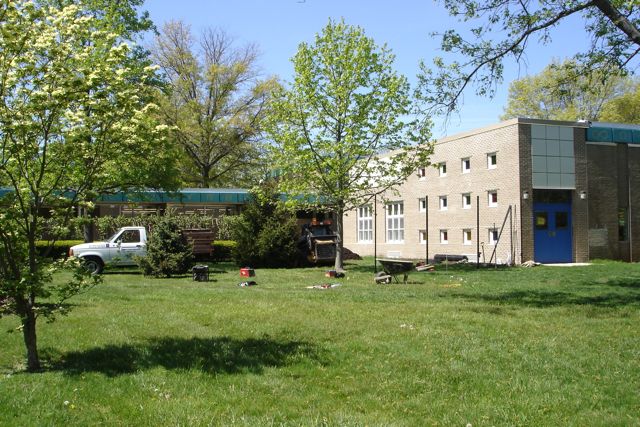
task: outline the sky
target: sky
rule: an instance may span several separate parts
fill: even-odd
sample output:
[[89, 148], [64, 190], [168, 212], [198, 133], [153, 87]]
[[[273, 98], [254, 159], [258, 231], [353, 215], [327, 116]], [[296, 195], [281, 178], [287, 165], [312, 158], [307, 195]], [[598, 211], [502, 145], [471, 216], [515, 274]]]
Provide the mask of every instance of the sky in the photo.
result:
[[[442, 56], [439, 38], [430, 36], [434, 32], [443, 32], [451, 28], [469, 28], [468, 24], [461, 23], [448, 15], [441, 5], [431, 0], [205, 0], [146, 0], [143, 9], [148, 11], [157, 28], [169, 20], [181, 20], [190, 25], [195, 34], [207, 28], [221, 28], [236, 39], [239, 44], [256, 43], [261, 53], [259, 64], [265, 76], [276, 75], [284, 81], [292, 81], [293, 69], [290, 59], [295, 55], [300, 42], [313, 42], [314, 38], [331, 19], [344, 19], [347, 24], [358, 25], [379, 45], [386, 44], [396, 56], [395, 70], [415, 83], [421, 59], [429, 65], [435, 56]], [[470, 89], [464, 94], [464, 104], [459, 114], [445, 123], [438, 119], [434, 120], [433, 136], [437, 138], [497, 123], [507, 100], [509, 82], [527, 75], [538, 73], [554, 59], [565, 59], [587, 45], [583, 24], [578, 18], [562, 24], [552, 35], [552, 43], [548, 45], [532, 43], [527, 53], [525, 64], [506, 63], [505, 81], [499, 86], [495, 97], [491, 99], [476, 97]]]

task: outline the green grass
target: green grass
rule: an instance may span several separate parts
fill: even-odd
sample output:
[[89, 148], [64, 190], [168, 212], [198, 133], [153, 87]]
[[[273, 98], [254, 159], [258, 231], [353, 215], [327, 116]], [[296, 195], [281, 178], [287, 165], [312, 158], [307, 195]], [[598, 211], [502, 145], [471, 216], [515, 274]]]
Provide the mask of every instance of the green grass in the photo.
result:
[[[39, 323], [39, 343], [46, 370], [40, 374], [24, 373], [22, 336], [19, 332], [3, 333], [16, 327], [16, 318], [0, 318], [0, 425], [340, 425], [482, 426], [501, 425], [640, 426], [640, 265], [605, 262], [586, 267], [485, 270], [440, 267], [435, 273], [411, 273], [408, 284], [373, 285], [371, 259], [348, 265], [347, 279], [325, 279], [323, 269], [257, 270], [258, 287], [240, 288], [237, 268], [221, 263], [209, 283], [192, 282], [190, 278], [152, 279], [129, 272], [106, 274], [104, 284], [72, 301], [77, 305], [70, 315], [52, 324]], [[305, 287], [330, 281], [343, 283], [341, 287], [323, 291]]]

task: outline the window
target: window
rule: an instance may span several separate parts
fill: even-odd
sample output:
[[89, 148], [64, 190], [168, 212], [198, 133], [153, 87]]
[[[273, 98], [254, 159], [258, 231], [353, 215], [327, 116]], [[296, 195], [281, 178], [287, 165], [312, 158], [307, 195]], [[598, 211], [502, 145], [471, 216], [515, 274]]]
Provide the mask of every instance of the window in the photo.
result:
[[498, 206], [498, 195], [497, 190], [492, 190], [488, 192], [488, 206], [490, 207], [494, 207]]
[[139, 243], [141, 242], [140, 235], [140, 231], [138, 230], [126, 230], [122, 232], [122, 234], [118, 237], [117, 241], [119, 241], [122, 243]]
[[391, 243], [400, 243], [404, 241], [404, 223], [403, 202], [388, 203], [386, 212], [387, 216], [387, 241]]
[[628, 208], [618, 208], [618, 235], [619, 241], [628, 241]]
[[470, 158], [463, 158], [462, 160], [461, 158], [461, 163], [462, 173], [469, 173], [471, 170], [470, 162]]
[[440, 243], [443, 244], [448, 244], [448, 230], [440, 230]]
[[472, 243], [472, 230], [470, 229], [464, 229], [463, 232], [463, 244], [466, 245], [471, 245]]
[[439, 199], [439, 204], [440, 210], [447, 210], [448, 208], [448, 203], [447, 196], [440, 196]]
[[470, 209], [471, 207], [471, 194], [469, 193], [466, 193], [462, 194], [462, 208], [465, 209]]
[[548, 216], [547, 212], [535, 212], [535, 228], [538, 230], [546, 230], [548, 227]]
[[427, 235], [425, 230], [419, 230], [419, 243], [421, 244], [425, 244], [427, 239]]
[[357, 230], [358, 242], [373, 242], [373, 225], [372, 208], [369, 204], [358, 208]]
[[419, 212], [426, 212], [426, 200], [425, 198], [421, 198], [420, 200], [419, 198]]
[[426, 178], [427, 169], [426, 167], [422, 167], [418, 169], [417, 174], [420, 179], [422, 179]]
[[556, 225], [556, 229], [567, 229], [569, 225], [569, 219], [568, 212], [556, 212], [555, 215]]
[[489, 242], [489, 245], [494, 245], [498, 242], [499, 234], [499, 230], [495, 228], [491, 228], [488, 232], [489, 232], [488, 238]]
[[439, 175], [440, 177], [444, 177], [447, 175], [447, 171], [446, 162], [441, 162], [438, 167], [439, 171]]
[[487, 168], [490, 169], [495, 169], [497, 166], [497, 153], [493, 152], [495, 153], [488, 153], [487, 156]]

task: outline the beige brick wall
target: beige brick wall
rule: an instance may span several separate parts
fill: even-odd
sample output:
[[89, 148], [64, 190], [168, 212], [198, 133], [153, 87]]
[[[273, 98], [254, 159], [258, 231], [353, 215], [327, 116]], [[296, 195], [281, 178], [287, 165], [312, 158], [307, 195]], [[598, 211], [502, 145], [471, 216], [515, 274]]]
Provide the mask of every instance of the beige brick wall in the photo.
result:
[[[419, 199], [428, 196], [428, 222], [429, 257], [439, 254], [463, 254], [475, 261], [477, 244], [476, 213], [477, 200], [479, 196], [480, 218], [479, 241], [484, 243], [484, 258], [488, 263], [495, 247], [489, 244], [489, 228], [500, 228], [511, 204], [513, 208], [512, 223], [514, 233], [510, 233], [509, 218], [496, 251], [496, 258], [501, 262], [507, 262], [511, 257], [512, 249], [515, 256], [515, 262], [520, 262], [520, 199], [521, 191], [519, 165], [519, 125], [516, 119], [490, 127], [444, 139], [436, 143], [434, 153], [431, 159], [434, 166], [429, 168], [424, 178], [413, 175], [397, 190], [397, 194], [387, 193], [384, 198], [389, 201], [402, 201], [404, 205], [404, 241], [400, 243], [387, 243], [384, 202], [379, 197], [376, 222], [378, 257], [393, 256], [418, 259], [426, 257], [426, 245], [419, 242], [419, 231], [425, 229], [426, 214], [420, 211]], [[374, 255], [374, 244], [357, 242], [357, 215], [354, 210], [345, 216], [344, 242], [346, 247], [362, 255]], [[462, 209], [462, 193], [470, 193], [472, 198], [471, 209]], [[497, 153], [497, 165], [495, 169], [488, 169], [487, 153]], [[488, 192], [494, 190], [498, 193], [497, 207], [489, 207]], [[472, 230], [471, 244], [463, 245], [463, 232], [466, 228]], [[446, 161], [447, 167], [447, 177], [440, 177], [437, 165]], [[470, 172], [462, 173], [462, 158], [470, 158]], [[446, 196], [448, 204], [446, 211], [439, 208], [439, 196]], [[440, 230], [448, 230], [448, 243], [443, 245], [440, 241]]]

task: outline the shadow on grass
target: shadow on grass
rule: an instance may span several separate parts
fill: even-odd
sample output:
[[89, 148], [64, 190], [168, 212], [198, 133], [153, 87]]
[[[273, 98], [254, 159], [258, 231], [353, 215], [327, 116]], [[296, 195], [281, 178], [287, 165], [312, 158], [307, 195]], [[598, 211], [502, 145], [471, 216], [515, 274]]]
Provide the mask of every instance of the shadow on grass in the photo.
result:
[[240, 373], [261, 373], [265, 367], [279, 367], [293, 364], [302, 359], [309, 359], [316, 362], [322, 361], [316, 349], [309, 343], [293, 341], [277, 341], [267, 338], [239, 340], [227, 337], [209, 338], [181, 338], [164, 337], [151, 339], [137, 345], [111, 345], [57, 355], [49, 354], [50, 370], [63, 372], [69, 375], [77, 375], [88, 372], [98, 372], [110, 376], [116, 376], [156, 367], [162, 367], [173, 370], [199, 370], [210, 374], [223, 373], [231, 374]]
[[469, 300], [477, 300], [493, 304], [513, 305], [530, 307], [545, 308], [561, 306], [578, 305], [592, 306], [606, 308], [612, 308], [626, 306], [640, 306], [640, 293], [636, 292], [615, 293], [609, 292], [605, 293], [585, 295], [567, 292], [536, 290], [527, 290], [525, 291], [516, 291], [498, 294], [462, 294], [448, 295], [451, 297]]

